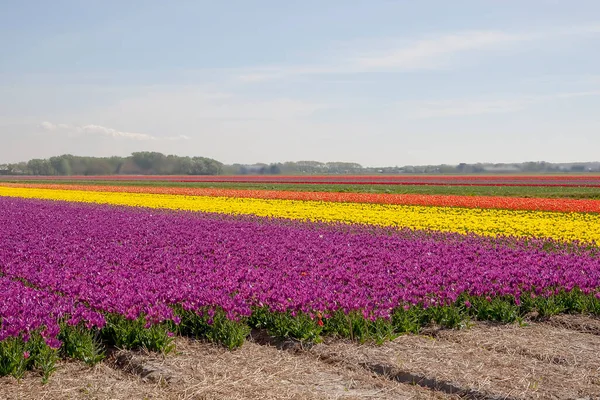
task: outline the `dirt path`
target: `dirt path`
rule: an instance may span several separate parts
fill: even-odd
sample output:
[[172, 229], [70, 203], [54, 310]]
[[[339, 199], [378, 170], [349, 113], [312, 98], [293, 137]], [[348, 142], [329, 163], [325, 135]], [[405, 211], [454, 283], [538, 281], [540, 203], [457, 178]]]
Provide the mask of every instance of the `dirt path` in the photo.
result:
[[[460, 331], [447, 330], [438, 332], [436, 336], [437, 340], [444, 340], [479, 347], [493, 352], [524, 356], [548, 363], [574, 367], [592, 372], [600, 371], [600, 360], [599, 356], [600, 344], [600, 336], [581, 332], [554, 325], [554, 321], [550, 320], [546, 323], [531, 324], [522, 328], [516, 325], [506, 326], [480, 324], [468, 330]], [[569, 319], [573, 316], [561, 316], [560, 319]], [[586, 317], [587, 322], [598, 322]], [[574, 317], [579, 320], [582, 317]]]
[[422, 399], [447, 399], [456, 398], [416, 386], [402, 384], [361, 370], [354, 370], [321, 362], [310, 354], [299, 354], [249, 342], [239, 350], [231, 352], [209, 344], [183, 339], [177, 339], [177, 354], [164, 357], [150, 354], [123, 352], [112, 357], [112, 361], [105, 362], [92, 370], [78, 363], [62, 363], [47, 385], [42, 385], [38, 376], [28, 375], [19, 385], [13, 378], [0, 378], [0, 398], [5, 399], [229, 399]]
[[499, 325], [477, 324], [469, 329], [458, 331], [448, 330], [432, 331], [430, 336], [404, 336], [380, 346], [335, 340], [306, 349], [281, 350], [258, 340], [247, 342], [241, 349], [231, 352], [209, 344], [182, 338], [177, 338], [177, 353], [166, 356], [136, 352], [117, 352], [95, 368], [89, 368], [79, 362], [61, 362], [48, 385], [42, 385], [39, 376], [30, 373], [19, 384], [12, 378], [0, 378], [0, 399], [306, 399], [600, 399], [600, 328], [600, 320], [579, 316], [560, 316], [543, 323], [533, 323], [526, 327]]
[[[411, 381], [449, 393], [457, 393], [467, 398], [486, 399], [567, 399], [600, 398], [600, 336], [557, 327], [553, 323], [535, 323], [525, 327], [479, 324], [469, 329], [460, 331], [442, 330], [435, 333], [434, 337], [418, 336], [404, 336], [382, 346], [362, 345], [338, 341], [316, 346], [311, 351], [323, 360], [336, 364], [361, 366], [365, 369], [385, 374], [402, 382]], [[593, 324], [598, 321], [588, 319], [587, 324]], [[582, 316], [573, 318], [581, 323]], [[567, 320], [571, 316], [562, 316], [561, 320]]]

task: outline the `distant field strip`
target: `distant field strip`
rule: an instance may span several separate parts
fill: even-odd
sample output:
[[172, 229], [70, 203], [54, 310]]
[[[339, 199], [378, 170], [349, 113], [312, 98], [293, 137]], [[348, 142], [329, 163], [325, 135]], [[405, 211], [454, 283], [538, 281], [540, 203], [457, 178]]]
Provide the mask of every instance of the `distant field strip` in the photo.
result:
[[600, 200], [529, 198], [490, 196], [429, 195], [413, 194], [357, 193], [339, 192], [314, 192], [292, 191], [203, 188], [168, 187], [158, 186], [119, 186], [97, 185], [43, 184], [0, 183], [1, 186], [40, 189], [116, 192], [162, 194], [192, 196], [228, 197], [312, 201], [320, 201], [346, 203], [366, 203], [406, 205], [448, 207], [480, 208], [564, 212], [581, 212], [600, 213]]
[[403, 185], [335, 184], [328, 183], [324, 184], [306, 183], [302, 184], [257, 182], [196, 182], [165, 180], [123, 180], [83, 179], [79, 180], [67, 177], [71, 179], [17, 179], [0, 176], [0, 184], [5, 183], [47, 185], [80, 185], [113, 186], [160, 187], [208, 188], [217, 189], [235, 189], [310, 192], [331, 192], [383, 194], [413, 194], [475, 196], [493, 196], [529, 198], [533, 197], [542, 198], [589, 199], [600, 200], [600, 187], [583, 187], [570, 185], [564, 186], [500, 186], [422, 185], [417, 184]]
[[580, 187], [600, 187], [600, 175], [594, 174], [586, 174], [582, 175], [239, 175], [235, 176], [217, 175], [142, 175], [78, 176], [12, 176], [11, 180], [67, 180], [95, 180], [124, 181], [131, 180], [140, 181], [205, 182], [221, 183], [225, 182], [246, 183], [299, 184], [344, 184], [367, 185], [413, 185], [448, 186], [452, 185], [465, 186], [506, 186], [557, 187], [563, 186]]
[[368, 224], [462, 233], [473, 233], [490, 236], [500, 235], [546, 237], [566, 241], [579, 241], [600, 243], [600, 215], [591, 213], [567, 213], [535, 211], [487, 209], [448, 207], [354, 203], [230, 197], [192, 196], [168, 194], [134, 193], [99, 191], [64, 190], [4, 187], [0, 186], [0, 196], [108, 204], [127, 206], [159, 208], [229, 214], [243, 214], [301, 220]]

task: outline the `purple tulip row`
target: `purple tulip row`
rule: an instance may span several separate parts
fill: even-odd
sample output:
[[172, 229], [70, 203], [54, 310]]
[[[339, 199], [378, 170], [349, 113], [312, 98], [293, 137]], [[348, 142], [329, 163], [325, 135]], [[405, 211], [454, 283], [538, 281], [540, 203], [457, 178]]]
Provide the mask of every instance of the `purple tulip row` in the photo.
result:
[[[566, 247], [548, 251], [542, 248], [551, 241], [538, 240], [527, 244], [523, 239], [507, 238], [497, 241], [476, 236], [304, 223], [256, 218], [141, 209], [0, 197], [0, 273], [10, 279], [21, 278], [39, 288], [60, 293], [63, 297], [29, 307], [34, 315], [29, 317], [26, 311], [3, 304], [2, 315], [29, 318], [39, 325], [55, 318], [54, 306], [62, 309], [61, 301], [84, 303], [92, 310], [120, 314], [132, 319], [145, 314], [151, 324], [175, 318], [172, 305], [180, 305], [189, 310], [223, 309], [231, 320], [250, 315], [253, 307], [266, 307], [274, 311], [320, 313], [325, 317], [335, 311], [361, 311], [368, 319], [387, 318], [395, 307], [418, 304], [425, 307], [452, 303], [463, 293], [478, 296], [518, 296], [525, 291], [533, 290], [538, 295], [549, 295], [560, 289], [580, 288], [584, 293], [596, 293], [600, 285], [600, 258], [587, 251], [574, 252]], [[7, 298], [32, 291], [20, 285]]]
[[38, 290], [25, 286], [22, 282], [12, 280], [4, 276], [0, 276], [0, 292], [2, 296], [0, 300], [0, 342], [9, 337], [21, 337], [26, 343], [32, 333], [40, 333], [50, 347], [59, 348], [61, 342], [57, 339], [60, 329], [59, 322], [63, 320], [70, 325], [76, 325], [83, 321], [88, 328], [104, 326], [105, 321], [102, 315], [92, 311], [80, 304], [75, 304], [72, 299], [67, 298], [42, 290]]

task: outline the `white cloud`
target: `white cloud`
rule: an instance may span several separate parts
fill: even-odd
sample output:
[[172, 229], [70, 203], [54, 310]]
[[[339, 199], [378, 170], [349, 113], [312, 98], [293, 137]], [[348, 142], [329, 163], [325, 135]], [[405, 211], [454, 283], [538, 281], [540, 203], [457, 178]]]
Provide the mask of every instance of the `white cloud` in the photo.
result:
[[119, 131], [114, 129], [101, 126], [97, 125], [91, 124], [87, 125], [75, 127], [76, 131], [81, 133], [88, 134], [97, 134], [116, 138], [121, 137], [138, 140], [155, 140], [156, 137], [147, 134]]
[[41, 129], [42, 128], [49, 131], [53, 131], [57, 129], [57, 127], [56, 125], [46, 121], [42, 122], [40, 125]]
[[81, 125], [55, 124], [44, 120], [39, 126], [45, 130], [52, 131], [62, 131], [73, 134], [84, 135], [98, 135], [116, 138], [123, 138], [142, 141], [166, 139], [164, 140], [186, 140], [190, 138], [184, 135], [165, 137], [159, 137], [147, 134], [131, 132], [121, 131], [115, 129], [93, 124]]
[[162, 139], [174, 141], [181, 140], [189, 140], [192, 138], [186, 135], [178, 135], [176, 136], [172, 136], [164, 138]]

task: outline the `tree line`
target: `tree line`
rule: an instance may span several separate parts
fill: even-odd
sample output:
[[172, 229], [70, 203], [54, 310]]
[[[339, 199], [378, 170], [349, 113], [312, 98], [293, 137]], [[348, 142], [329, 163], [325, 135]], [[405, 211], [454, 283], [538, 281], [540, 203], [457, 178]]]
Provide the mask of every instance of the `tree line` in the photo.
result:
[[223, 173], [223, 164], [216, 160], [204, 157], [184, 157], [173, 155], [166, 155], [156, 152], [136, 152], [127, 157], [94, 157], [76, 156], [68, 154], [42, 159], [34, 159], [24, 162], [9, 164], [0, 164], [0, 174], [7, 175], [38, 175], [57, 176], [80, 175], [115, 175], [119, 174], [132, 175], [217, 175]]
[[502, 163], [477, 163], [473, 164], [463, 163], [455, 165], [432, 165], [393, 167], [364, 167], [358, 163], [348, 162], [332, 162], [304, 161], [276, 163], [237, 164], [227, 165], [213, 159], [204, 157], [185, 157], [154, 152], [136, 152], [127, 157], [84, 157], [67, 154], [46, 159], [33, 159], [26, 162], [10, 164], [0, 164], [0, 175], [45, 175], [49, 176], [88, 175], [223, 175], [276, 175], [361, 174], [453, 174], [518, 173], [557, 173], [600, 172], [600, 162], [552, 163], [546, 162]]
[[270, 164], [260, 163], [250, 165], [240, 164], [229, 165], [224, 167], [224, 172], [228, 174], [244, 175], [248, 174], [269, 175], [283, 174], [284, 175], [293, 175], [306, 174], [310, 175], [321, 174], [364, 174], [366, 169], [359, 164], [348, 162], [329, 162], [325, 163], [316, 161], [299, 161], [295, 162], [274, 163]]
[[216, 175], [222, 174], [235, 175], [320, 174], [356, 174], [365, 173], [366, 169], [357, 163], [304, 161], [279, 163], [236, 164], [226, 165], [214, 159], [203, 157], [184, 157], [173, 155], [167, 155], [157, 152], [136, 152], [127, 157], [94, 157], [76, 156], [68, 154], [42, 159], [34, 159], [24, 162], [9, 164], [0, 164], [0, 175], [29, 175], [62, 176], [76, 175], [80, 176], [95, 175]]

